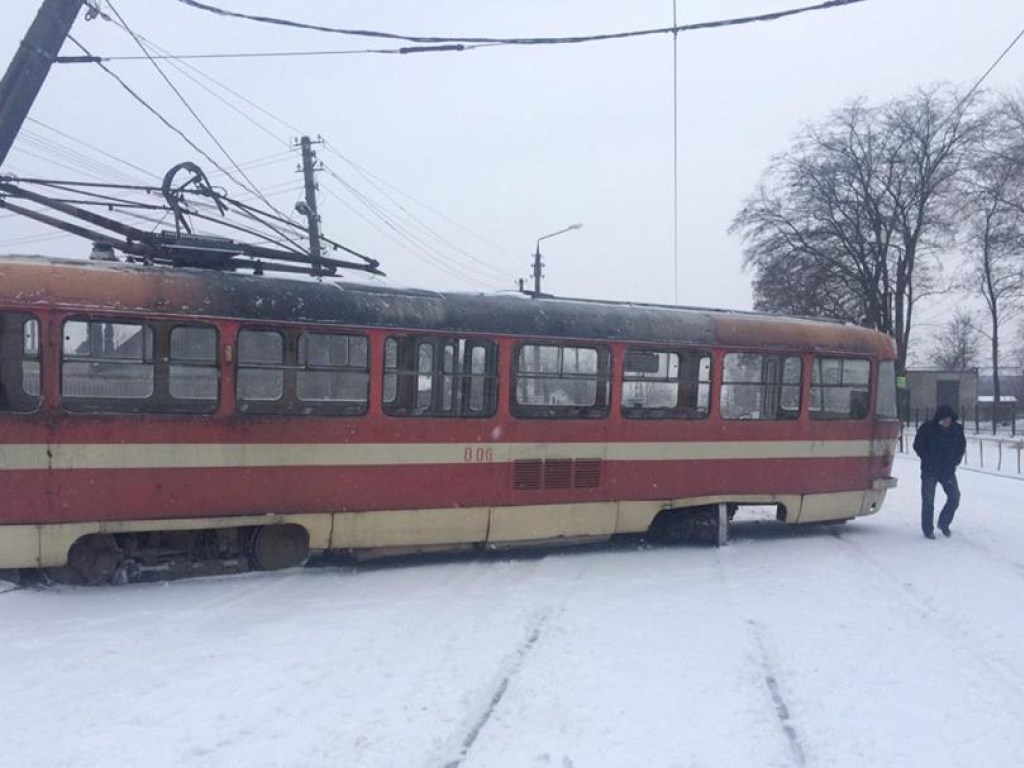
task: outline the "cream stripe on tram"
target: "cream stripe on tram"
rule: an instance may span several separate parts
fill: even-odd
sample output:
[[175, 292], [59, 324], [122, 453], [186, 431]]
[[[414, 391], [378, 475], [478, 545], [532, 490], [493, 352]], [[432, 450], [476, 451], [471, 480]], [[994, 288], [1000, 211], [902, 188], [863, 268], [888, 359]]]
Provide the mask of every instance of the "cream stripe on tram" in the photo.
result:
[[817, 441], [654, 442], [606, 443], [511, 443], [351, 444], [234, 444], [230, 443], [130, 444], [16, 444], [0, 445], [0, 471], [58, 469], [62, 470], [335, 466], [359, 466], [498, 463], [535, 459], [588, 458], [615, 461], [677, 461], [775, 459], [824, 459], [865, 457], [891, 450], [891, 440], [823, 440]]

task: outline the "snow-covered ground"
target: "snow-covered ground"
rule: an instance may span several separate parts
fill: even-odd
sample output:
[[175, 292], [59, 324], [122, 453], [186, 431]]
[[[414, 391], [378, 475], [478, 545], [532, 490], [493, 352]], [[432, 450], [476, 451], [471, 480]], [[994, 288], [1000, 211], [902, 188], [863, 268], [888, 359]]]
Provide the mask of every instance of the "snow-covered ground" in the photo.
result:
[[735, 526], [730, 544], [722, 549], [621, 547], [512, 557], [421, 562], [353, 569], [328, 567], [111, 588], [22, 589], [0, 593], [0, 764], [7, 766], [279, 766], [349, 768], [759, 766], [1024, 766], [1024, 516], [1021, 480], [961, 471], [964, 502], [951, 539], [925, 540], [918, 525], [916, 465], [900, 457], [896, 468], [902, 482], [879, 515], [842, 526], [797, 530], [763, 522]]

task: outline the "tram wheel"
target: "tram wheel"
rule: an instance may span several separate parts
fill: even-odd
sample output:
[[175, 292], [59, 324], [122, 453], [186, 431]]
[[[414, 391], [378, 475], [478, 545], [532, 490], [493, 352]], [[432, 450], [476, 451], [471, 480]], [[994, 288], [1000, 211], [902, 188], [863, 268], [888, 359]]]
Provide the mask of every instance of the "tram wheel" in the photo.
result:
[[91, 534], [78, 539], [71, 547], [68, 553], [68, 561], [65, 567], [46, 569], [47, 576], [59, 583], [92, 586], [109, 583], [122, 558], [122, 554], [113, 537], [105, 534]]
[[252, 557], [255, 567], [264, 570], [276, 570], [301, 565], [309, 555], [309, 533], [303, 526], [293, 524], [263, 526], [256, 531], [252, 546]]

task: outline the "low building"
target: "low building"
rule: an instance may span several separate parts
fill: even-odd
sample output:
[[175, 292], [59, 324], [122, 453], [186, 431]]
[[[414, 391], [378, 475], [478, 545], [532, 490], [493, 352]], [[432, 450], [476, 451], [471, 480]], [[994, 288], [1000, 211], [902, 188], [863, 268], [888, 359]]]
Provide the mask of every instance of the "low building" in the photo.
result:
[[929, 417], [939, 405], [948, 405], [965, 418], [973, 417], [979, 394], [979, 375], [977, 367], [968, 370], [952, 371], [933, 369], [916, 369], [907, 371], [907, 388], [910, 392], [909, 401], [909, 418], [914, 421], [920, 421]]

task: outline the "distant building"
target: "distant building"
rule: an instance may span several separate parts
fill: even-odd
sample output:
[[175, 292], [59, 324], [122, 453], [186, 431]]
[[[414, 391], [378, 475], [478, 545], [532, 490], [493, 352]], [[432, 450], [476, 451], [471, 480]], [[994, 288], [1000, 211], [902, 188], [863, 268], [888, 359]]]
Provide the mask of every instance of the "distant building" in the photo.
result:
[[979, 372], [977, 368], [959, 371], [949, 371], [934, 369], [916, 369], [907, 371], [907, 387], [910, 393], [909, 403], [911, 419], [918, 420], [929, 417], [939, 405], [949, 405], [965, 418], [973, 416], [979, 393]]

